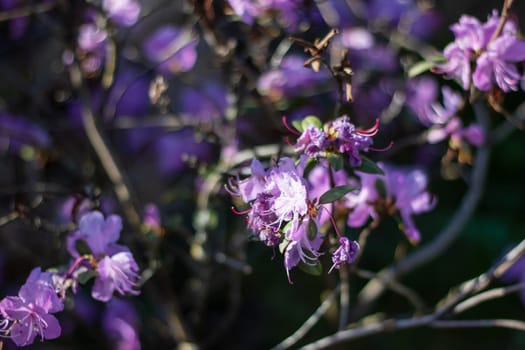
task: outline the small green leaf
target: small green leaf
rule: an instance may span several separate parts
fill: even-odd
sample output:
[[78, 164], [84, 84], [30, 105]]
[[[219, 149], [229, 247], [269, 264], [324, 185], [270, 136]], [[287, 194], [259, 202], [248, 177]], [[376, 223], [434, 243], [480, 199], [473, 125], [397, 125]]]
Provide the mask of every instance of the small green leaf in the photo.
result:
[[337, 186], [333, 188], [332, 188], [323, 194], [319, 199], [319, 204], [324, 204], [331, 203], [341, 198], [349, 192], [354, 190], [358, 188], [355, 186], [343, 185], [341, 186]]
[[322, 128], [322, 123], [320, 119], [315, 116], [311, 115], [309, 115], [302, 120], [301, 125], [303, 130], [304, 130], [311, 125], [312, 125], [320, 129]]
[[344, 163], [342, 156], [340, 154], [330, 153], [327, 156], [327, 158], [333, 170], [338, 171], [342, 169], [343, 169]]
[[361, 156], [362, 162], [361, 166], [360, 166], [354, 169], [365, 173], [373, 174], [377, 174], [384, 175], [384, 173], [382, 169], [374, 162], [368, 158], [363, 156]]
[[298, 265], [299, 268], [303, 271], [307, 273], [315, 276], [319, 276], [321, 275], [323, 270], [322, 267], [322, 265], [319, 261], [318, 263], [314, 265], [310, 265], [305, 263], [301, 261]]
[[386, 187], [384, 181], [378, 178], [379, 179], [376, 179], [375, 183], [374, 183], [376, 191], [377, 191], [380, 196], [380, 197], [385, 198], [387, 197], [387, 192]]
[[91, 279], [97, 276], [94, 270], [88, 270], [84, 272], [83, 272], [78, 275], [78, 281], [80, 284], [84, 284], [88, 282]]
[[417, 63], [410, 67], [410, 68], [407, 73], [408, 77], [411, 78], [415, 77], [431, 69], [435, 66], [434, 62], [424, 60], [424, 61], [417, 62]]
[[87, 255], [91, 254], [91, 250], [88, 245], [84, 240], [79, 240], [81, 239], [77, 240], [74, 242], [75, 248], [79, 254], [80, 255]]
[[310, 241], [314, 240], [317, 235], [318, 231], [318, 228], [316, 224], [313, 220], [309, 220], [307, 226], [307, 237]]
[[293, 127], [299, 131], [301, 134], [304, 131], [302, 126], [301, 121], [297, 120], [293, 120], [291, 123]]
[[316, 159], [314, 158], [308, 158], [306, 165], [303, 172], [303, 176], [304, 178], [308, 178], [308, 176], [318, 163]]

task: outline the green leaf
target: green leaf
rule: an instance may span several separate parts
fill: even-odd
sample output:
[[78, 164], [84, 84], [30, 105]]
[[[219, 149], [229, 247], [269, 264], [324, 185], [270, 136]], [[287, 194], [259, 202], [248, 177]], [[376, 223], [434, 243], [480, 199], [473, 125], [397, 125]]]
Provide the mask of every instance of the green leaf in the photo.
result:
[[341, 198], [349, 192], [359, 188], [355, 186], [343, 185], [341, 186], [337, 186], [333, 188], [332, 188], [323, 194], [319, 199], [319, 204], [324, 204], [331, 203]]
[[361, 166], [360, 166], [354, 169], [365, 173], [374, 174], [384, 175], [384, 173], [382, 169], [374, 162], [368, 158], [363, 156], [361, 156], [362, 162]]
[[303, 130], [304, 130], [311, 125], [312, 125], [320, 129], [322, 128], [322, 123], [320, 119], [315, 116], [311, 115], [309, 115], [302, 120], [301, 125]]
[[327, 156], [327, 158], [332, 168], [336, 171], [343, 169], [344, 163], [342, 156], [340, 154], [330, 153]]
[[387, 192], [386, 187], [384, 181], [380, 179], [376, 179], [375, 183], [374, 184], [376, 190], [380, 196], [380, 197], [385, 198], [387, 197]]
[[303, 271], [307, 273], [315, 276], [319, 276], [321, 275], [323, 270], [322, 265], [319, 261], [316, 265], [310, 265], [305, 263], [301, 261], [298, 265], [299, 268]]
[[408, 77], [411, 78], [415, 77], [431, 69], [435, 66], [434, 62], [423, 60], [425, 61], [422, 61], [418, 62], [411, 67], [410, 68], [407, 73]]
[[308, 178], [308, 176], [318, 163], [316, 159], [314, 158], [308, 158], [305, 168], [303, 172], [303, 176], [304, 178]]
[[309, 220], [307, 226], [307, 237], [310, 241], [314, 240], [317, 235], [318, 231], [318, 228], [316, 224], [313, 220]]
[[84, 240], [80, 240], [80, 239], [75, 241], [75, 248], [79, 254], [80, 255], [87, 255], [91, 254], [91, 250], [88, 245]]
[[78, 275], [78, 281], [80, 284], [84, 284], [88, 282], [91, 279], [97, 276], [94, 270], [88, 270], [84, 272], [83, 272]]
[[301, 122], [302, 121], [297, 120], [293, 120], [291, 124], [293, 124], [291, 125], [301, 133], [305, 130], [303, 128]]

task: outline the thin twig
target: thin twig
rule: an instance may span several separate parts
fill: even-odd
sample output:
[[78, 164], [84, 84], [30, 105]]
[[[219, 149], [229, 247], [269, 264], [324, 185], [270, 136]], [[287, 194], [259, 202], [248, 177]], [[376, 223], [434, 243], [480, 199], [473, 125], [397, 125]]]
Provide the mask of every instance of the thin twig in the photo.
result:
[[17, 211], [13, 211], [1, 217], [0, 218], [0, 227], [5, 225], [15, 220], [20, 216], [18, 212]]
[[486, 319], [482, 320], [457, 320], [435, 321], [432, 322], [428, 325], [432, 328], [455, 328], [453, 329], [462, 328], [504, 328], [525, 331], [525, 322], [517, 320], [509, 319]]
[[113, 184], [115, 193], [129, 224], [136, 228], [140, 226], [141, 221], [139, 212], [135, 206], [128, 182], [116, 159], [115, 155], [110, 149], [109, 144], [98, 126], [89, 103], [89, 97], [82, 82], [82, 74], [77, 66], [71, 67], [71, 80], [81, 95], [83, 101], [82, 108], [82, 120], [86, 134], [108, 177]]
[[339, 320], [339, 330], [344, 329], [348, 325], [349, 315], [350, 294], [349, 281], [349, 275], [347, 266], [343, 265], [339, 270], [340, 282], [341, 289], [340, 294]]
[[356, 269], [351, 270], [359, 277], [367, 279], [371, 279], [378, 278], [387, 288], [400, 295], [404, 297], [413, 305], [417, 312], [423, 312], [427, 307], [425, 303], [421, 297], [415, 291], [408, 287], [392, 279], [384, 279], [379, 275], [371, 271], [356, 268]]
[[493, 41], [498, 38], [502, 31], [508, 17], [508, 12], [511, 6], [512, 6], [513, 0], [505, 0], [503, 6], [501, 13], [500, 19], [498, 23], [498, 25], [495, 31], [489, 41], [489, 43]]
[[329, 297], [325, 299], [312, 315], [291, 335], [274, 347], [273, 346], [272, 350], [281, 350], [289, 348], [295, 344], [307, 334], [310, 330], [320, 319], [328, 310], [335, 301], [340, 291], [340, 286], [339, 284]]
[[525, 287], [525, 282], [524, 282], [510, 286], [492, 289], [476, 295], [463, 301], [455, 306], [453, 310], [454, 313], [460, 313], [464, 312], [464, 311], [484, 302], [490, 300], [503, 297], [512, 293], [522, 291]]

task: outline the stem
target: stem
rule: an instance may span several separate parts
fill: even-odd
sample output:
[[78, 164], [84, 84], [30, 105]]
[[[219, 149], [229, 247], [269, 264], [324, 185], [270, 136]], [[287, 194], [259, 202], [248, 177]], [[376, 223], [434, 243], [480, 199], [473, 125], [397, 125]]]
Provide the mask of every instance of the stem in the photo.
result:
[[83, 101], [82, 108], [82, 120], [86, 134], [108, 177], [113, 184], [115, 193], [128, 222], [135, 228], [139, 227], [141, 221], [138, 209], [135, 206], [128, 182], [124, 175], [124, 173], [118, 163], [116, 157], [110, 148], [109, 143], [105, 138], [96, 121], [90, 106], [90, 99], [83, 85], [82, 78], [82, 74], [78, 66], [71, 67], [71, 79], [73, 84], [79, 91]]
[[490, 39], [488, 44], [487, 45], [489, 44], [496, 39], [501, 33], [504, 27], [506, 21], [508, 17], [508, 12], [511, 6], [512, 6], [513, 0], [505, 0], [502, 8], [500, 20], [499, 19], [498, 25], [495, 31]]
[[75, 260], [66, 273], [65, 278], [69, 278], [74, 272], [78, 265], [85, 260], [88, 260], [88, 258], [84, 256], [80, 256], [75, 259]]
[[321, 304], [315, 311], [295, 332], [270, 350], [283, 350], [289, 348], [295, 344], [307, 334], [310, 330], [321, 318], [328, 310], [335, 300], [340, 291], [340, 284], [331, 294], [328, 298], [324, 300]]
[[460, 313], [477, 305], [486, 301], [491, 300], [496, 298], [500, 298], [513, 293], [521, 291], [525, 288], [525, 282], [506, 287], [492, 289], [474, 296], [456, 305], [453, 310], [454, 313]]

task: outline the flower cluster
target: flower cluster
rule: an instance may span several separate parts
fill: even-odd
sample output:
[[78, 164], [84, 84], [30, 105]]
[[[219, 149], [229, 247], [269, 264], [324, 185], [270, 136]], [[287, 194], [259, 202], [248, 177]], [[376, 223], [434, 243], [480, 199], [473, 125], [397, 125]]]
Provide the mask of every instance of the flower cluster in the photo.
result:
[[[485, 91], [490, 91], [495, 84], [504, 92], [515, 90], [522, 77], [517, 68], [515, 63], [525, 59], [525, 41], [518, 38], [516, 25], [511, 19], [507, 20], [500, 34], [496, 32], [500, 18], [497, 11], [493, 11], [486, 22], [482, 23], [476, 18], [465, 15], [460, 18], [459, 22], [450, 27], [455, 36], [455, 41], [446, 46], [444, 53], [446, 63], [438, 65], [436, 72], [443, 73], [449, 78], [457, 78], [465, 90], [469, 89], [471, 81], [478, 90]], [[473, 74], [471, 70], [471, 64], [475, 60], [475, 68]]]
[[383, 215], [392, 215], [401, 219], [400, 227], [410, 241], [416, 243], [420, 241], [420, 233], [413, 222], [412, 215], [426, 212], [434, 208], [436, 200], [426, 189], [428, 180], [424, 172], [420, 169], [396, 167], [378, 163], [385, 173], [384, 177], [379, 175], [357, 172], [361, 180], [361, 190], [356, 193], [350, 193], [345, 196], [346, 204], [351, 210], [348, 219], [348, 225], [352, 227], [362, 227], [370, 217], [376, 219]]
[[372, 136], [378, 133], [378, 120], [372, 128], [365, 130], [358, 129], [350, 121], [349, 116], [342, 116], [331, 122], [326, 124], [323, 129], [317, 119], [304, 119], [303, 124], [307, 123], [312, 120], [311, 124], [306, 126], [297, 140], [295, 147], [296, 152], [303, 152], [308, 158], [325, 158], [331, 153], [346, 155], [352, 167], [358, 167], [363, 163], [359, 152], [368, 151], [373, 143]]
[[0, 325], [0, 331], [4, 337], [9, 337], [14, 341], [17, 346], [23, 346], [31, 344], [37, 335], [43, 339], [53, 339], [60, 336], [61, 330], [60, 324], [53, 314], [63, 310], [63, 300], [57, 294], [55, 285], [56, 281], [54, 274], [47, 272], [42, 272], [40, 268], [35, 268], [29, 276], [25, 284], [21, 287], [17, 296], [10, 296], [6, 297], [0, 301], [0, 313], [3, 319]]
[[[86, 213], [81, 217], [78, 230], [72, 233], [68, 239], [68, 250], [75, 259], [66, 271], [42, 272], [40, 267], [33, 269], [26, 281], [19, 291], [18, 296], [8, 296], [0, 301], [0, 335], [6, 338], [10, 338], [19, 346], [25, 346], [33, 343], [36, 337], [40, 335], [41, 340], [58, 338], [61, 333], [61, 327], [54, 314], [63, 310], [66, 293], [70, 287], [75, 293], [79, 283], [85, 283], [90, 277], [95, 276], [95, 280], [92, 291], [92, 297], [97, 300], [106, 302], [111, 299], [115, 291], [121, 295], [128, 294], [137, 295], [138, 266], [128, 248], [117, 243], [122, 227], [121, 218], [116, 215], [110, 215], [106, 220], [99, 211], [91, 211]], [[89, 251], [82, 255], [78, 252], [76, 245], [81, 240], [86, 244]]]
[[[328, 211], [311, 196], [310, 186], [302, 175], [304, 168], [303, 161], [297, 167], [291, 158], [283, 158], [273, 167], [265, 171], [259, 160], [253, 159], [251, 167], [252, 175], [245, 180], [231, 180], [229, 190], [231, 194], [240, 197], [245, 203], [250, 203], [251, 208], [243, 214], [247, 214], [248, 227], [253, 231], [254, 235], [267, 245], [272, 247], [279, 246], [284, 255], [284, 262], [288, 277], [290, 281], [289, 271], [301, 262], [307, 265], [314, 266], [318, 264], [318, 259], [321, 254], [319, 250], [324, 238], [319, 231], [320, 225], [327, 219], [319, 213], [323, 209]], [[351, 262], [351, 259], [342, 259], [338, 257], [337, 269], [344, 262]]]
[[478, 146], [482, 144], [485, 138], [481, 128], [478, 124], [473, 123], [465, 127], [458, 114], [464, 102], [462, 96], [446, 85], [441, 89], [442, 103], [438, 101], [438, 84], [433, 78], [427, 77], [422, 77], [410, 80], [407, 85], [407, 106], [414, 111], [420, 122], [429, 128], [427, 135], [427, 139], [429, 143], [436, 143], [450, 137], [452, 144], [459, 144], [462, 140], [466, 140], [470, 145]]

